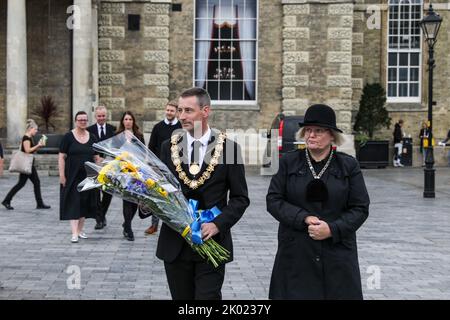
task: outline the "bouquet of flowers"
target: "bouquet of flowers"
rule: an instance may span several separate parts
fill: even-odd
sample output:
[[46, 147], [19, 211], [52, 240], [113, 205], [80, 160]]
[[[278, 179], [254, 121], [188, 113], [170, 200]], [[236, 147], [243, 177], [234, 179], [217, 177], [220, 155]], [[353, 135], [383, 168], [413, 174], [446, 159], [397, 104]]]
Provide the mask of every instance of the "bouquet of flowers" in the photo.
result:
[[107, 156], [101, 167], [91, 162], [85, 163], [88, 175], [86, 179], [78, 185], [78, 192], [98, 188], [110, 194], [115, 195], [127, 201], [137, 203], [144, 212], [154, 214], [184, 238], [197, 253], [216, 267], [229, 258], [229, 252], [212, 239], [202, 240], [200, 227], [202, 223], [211, 221], [222, 212], [216, 207], [206, 210], [197, 210], [197, 201], [191, 199], [187, 201], [182, 192], [178, 181], [164, 164], [131, 133], [125, 132], [93, 145], [94, 150]]

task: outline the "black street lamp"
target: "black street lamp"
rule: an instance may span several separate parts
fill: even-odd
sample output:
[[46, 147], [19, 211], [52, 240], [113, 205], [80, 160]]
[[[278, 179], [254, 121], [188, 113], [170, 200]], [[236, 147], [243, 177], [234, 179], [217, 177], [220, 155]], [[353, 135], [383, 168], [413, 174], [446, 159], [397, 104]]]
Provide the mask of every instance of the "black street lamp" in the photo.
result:
[[431, 2], [426, 16], [419, 23], [428, 44], [429, 52], [428, 64], [429, 68], [428, 95], [428, 145], [426, 155], [424, 173], [424, 192], [423, 194], [424, 198], [435, 198], [435, 179], [434, 158], [434, 154], [432, 142], [433, 137], [432, 134], [432, 124], [433, 84], [433, 69], [435, 65], [434, 54], [434, 46], [437, 40], [437, 35], [439, 31], [442, 19], [433, 9], [431, 4]]

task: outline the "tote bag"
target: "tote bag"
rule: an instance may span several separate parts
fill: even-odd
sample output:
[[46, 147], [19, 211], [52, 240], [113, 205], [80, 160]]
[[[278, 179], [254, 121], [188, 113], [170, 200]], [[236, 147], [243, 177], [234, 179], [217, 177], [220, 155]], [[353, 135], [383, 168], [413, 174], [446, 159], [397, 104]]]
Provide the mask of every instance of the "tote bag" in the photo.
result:
[[32, 154], [24, 153], [26, 152], [21, 151], [19, 146], [19, 150], [14, 153], [11, 159], [9, 170], [11, 172], [16, 172], [28, 175], [31, 175], [32, 171], [32, 167], [34, 158]]

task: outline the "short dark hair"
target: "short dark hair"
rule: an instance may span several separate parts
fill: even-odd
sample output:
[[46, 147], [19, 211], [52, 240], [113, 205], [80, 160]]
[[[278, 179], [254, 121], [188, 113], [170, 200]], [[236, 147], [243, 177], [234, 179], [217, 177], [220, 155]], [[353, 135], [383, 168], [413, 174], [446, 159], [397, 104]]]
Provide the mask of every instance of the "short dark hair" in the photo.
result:
[[171, 106], [177, 108], [178, 106], [178, 99], [174, 99], [170, 101], [169, 101], [166, 106]]
[[181, 93], [180, 97], [183, 98], [191, 97], [193, 96], [197, 97], [198, 105], [199, 103], [200, 108], [202, 108], [206, 106], [211, 106], [211, 100], [210, 96], [208, 92], [202, 88], [198, 87], [194, 87], [189, 89], [188, 89]]
[[78, 111], [75, 115], [74, 120], [76, 121], [78, 116], [80, 115], [84, 115], [88, 116], [86, 112], [84, 111]]

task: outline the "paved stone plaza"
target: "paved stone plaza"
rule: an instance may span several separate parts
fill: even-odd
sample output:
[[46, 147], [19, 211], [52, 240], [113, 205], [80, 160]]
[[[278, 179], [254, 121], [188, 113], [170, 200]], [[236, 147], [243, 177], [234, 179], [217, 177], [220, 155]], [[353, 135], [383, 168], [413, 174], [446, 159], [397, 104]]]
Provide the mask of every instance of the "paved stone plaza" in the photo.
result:
[[[75, 244], [70, 243], [70, 223], [59, 221], [58, 204], [59, 190], [57, 177], [41, 176], [45, 201], [52, 206], [52, 210], [36, 210], [30, 181], [13, 201], [14, 212], [0, 207], [0, 299], [170, 299], [162, 262], [154, 256], [158, 235], [145, 237], [143, 232], [150, 222], [136, 217], [132, 223], [137, 241], [129, 242], [122, 237], [122, 205], [119, 199], [114, 199], [107, 217], [108, 225], [104, 230], [94, 231], [94, 220], [88, 220], [85, 230], [90, 238]], [[450, 299], [450, 168], [438, 168], [436, 172], [436, 199], [423, 199], [423, 169], [392, 169], [364, 170], [371, 201], [369, 218], [358, 233], [359, 255], [364, 294], [366, 299]], [[267, 299], [271, 271], [277, 244], [276, 238], [277, 222], [266, 212], [265, 197], [270, 179], [251, 173], [248, 177], [251, 205], [242, 219], [233, 229], [235, 261], [227, 265], [223, 294], [224, 299]], [[0, 177], [0, 199], [17, 182], [17, 176]], [[81, 281], [78, 289], [73, 273], [78, 267], [81, 272]]]

